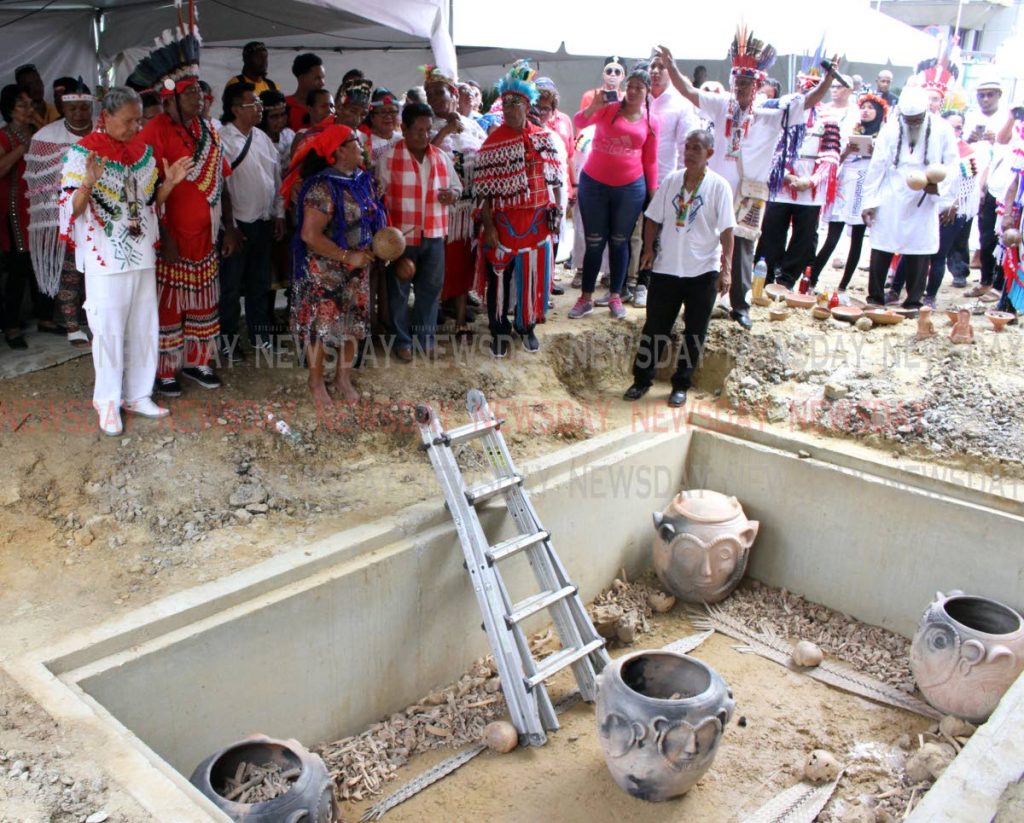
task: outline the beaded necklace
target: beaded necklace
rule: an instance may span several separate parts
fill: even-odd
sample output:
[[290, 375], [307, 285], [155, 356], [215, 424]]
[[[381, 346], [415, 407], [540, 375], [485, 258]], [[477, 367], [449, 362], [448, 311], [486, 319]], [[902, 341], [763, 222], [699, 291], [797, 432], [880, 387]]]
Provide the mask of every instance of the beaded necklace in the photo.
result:
[[[673, 205], [676, 210], [676, 227], [684, 227], [694, 221], [699, 210], [699, 206], [702, 201], [697, 201], [697, 196], [706, 174], [702, 171], [700, 176], [692, 190], [687, 197], [685, 181], [685, 176], [678, 195], [673, 200]], [[691, 213], [691, 205], [694, 207]]]
[[742, 142], [747, 136], [753, 117], [752, 107], [746, 110], [742, 109], [735, 98], [729, 98], [728, 114], [725, 125], [725, 135], [728, 141], [727, 156], [734, 159], [740, 157], [742, 149]]

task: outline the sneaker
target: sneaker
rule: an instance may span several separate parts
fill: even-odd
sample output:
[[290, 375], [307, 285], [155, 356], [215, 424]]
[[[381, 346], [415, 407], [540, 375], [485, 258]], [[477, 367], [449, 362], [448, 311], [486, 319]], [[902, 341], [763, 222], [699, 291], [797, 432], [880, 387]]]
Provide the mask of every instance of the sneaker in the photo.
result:
[[154, 392], [163, 396], [170, 397], [181, 397], [182, 391], [179, 381], [175, 377], [165, 378], [161, 378], [157, 377], [154, 387]]
[[160, 419], [169, 415], [171, 410], [157, 405], [150, 397], [146, 397], [139, 400], [131, 402], [123, 402], [122, 406], [125, 412], [152, 419]]
[[233, 346], [223, 345], [219, 348], [219, 352], [222, 362], [226, 364], [236, 364], [244, 361], [244, 356], [237, 345]]
[[552, 282], [550, 293], [553, 295], [558, 296], [564, 295], [565, 291], [564, 287], [559, 284]]
[[[493, 357], [499, 359], [507, 357], [509, 347], [507, 337], [502, 334], [497, 336], [492, 336], [490, 343], [490, 350]], [[525, 348], [525, 340], [524, 345]]]
[[573, 278], [571, 284], [571, 288], [578, 289], [582, 287], [583, 276], [582, 271], [576, 271]]
[[538, 353], [540, 346], [539, 341], [533, 330], [529, 330], [522, 335], [522, 341], [523, 349], [528, 353]]
[[568, 314], [569, 319], [578, 319], [593, 314], [594, 305], [592, 301], [581, 296], [569, 311]]
[[901, 303], [900, 295], [896, 292], [892, 290], [890, 290], [885, 293], [884, 299], [885, 305], [892, 305]]
[[102, 408], [94, 404], [98, 414], [98, 423], [100, 431], [105, 435], [111, 437], [116, 437], [121, 435], [123, 431], [121, 416], [115, 405], [111, 403], [106, 408]]
[[197, 383], [204, 388], [209, 389], [216, 389], [221, 387], [221, 382], [212, 368], [207, 365], [193, 367], [187, 367], [182, 369], [182, 375]]
[[633, 299], [633, 305], [637, 308], [644, 308], [647, 306], [648, 294], [648, 287], [643, 285], [638, 285], [636, 288]]
[[930, 308], [934, 310], [936, 307], [936, 298], [931, 296], [925, 295], [922, 299], [922, 306]]
[[607, 303], [611, 314], [614, 319], [623, 319], [627, 317], [627, 313], [624, 307], [622, 299], [618, 297], [614, 297]]
[[593, 300], [594, 307], [608, 307], [610, 299], [610, 292], [606, 292]]
[[967, 280], [966, 276], [964, 277], [953, 277], [951, 285], [952, 288], [961, 289], [966, 288], [967, 284]]

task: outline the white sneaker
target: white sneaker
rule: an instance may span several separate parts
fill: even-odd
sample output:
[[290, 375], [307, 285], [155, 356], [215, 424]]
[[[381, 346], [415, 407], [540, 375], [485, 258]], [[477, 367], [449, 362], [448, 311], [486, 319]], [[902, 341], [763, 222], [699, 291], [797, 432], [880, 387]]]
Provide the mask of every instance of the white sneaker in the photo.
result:
[[136, 401], [123, 403], [123, 408], [126, 412], [137, 415], [153, 419], [159, 419], [168, 416], [171, 410], [157, 405], [149, 396]]
[[99, 429], [104, 434], [111, 437], [121, 436], [123, 430], [121, 416], [115, 404], [111, 403], [101, 406], [94, 403], [94, 407], [98, 414]]
[[634, 307], [640, 308], [644, 308], [647, 306], [648, 294], [648, 288], [643, 285], [638, 285], [635, 290], [633, 302]]

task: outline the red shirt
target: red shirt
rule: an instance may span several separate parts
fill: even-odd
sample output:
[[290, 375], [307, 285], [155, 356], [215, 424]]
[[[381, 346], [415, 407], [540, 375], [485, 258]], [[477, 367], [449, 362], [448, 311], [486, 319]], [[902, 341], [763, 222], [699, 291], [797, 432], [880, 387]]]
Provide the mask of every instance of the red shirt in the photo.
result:
[[[175, 187], [166, 202], [163, 222], [172, 233], [182, 256], [192, 260], [199, 260], [206, 256], [212, 247], [214, 232], [210, 205], [206, 195], [194, 181], [184, 180]], [[153, 147], [154, 154], [162, 181], [164, 161], [170, 164], [183, 157], [192, 157], [196, 149], [196, 140], [191, 133], [165, 113], [161, 113], [147, 123], [139, 135], [143, 141]], [[219, 138], [211, 128], [209, 139], [215, 140], [210, 152], [217, 152], [218, 158], [211, 157], [210, 162], [220, 162], [222, 176], [226, 178], [231, 174], [230, 166], [221, 149]]]
[[288, 113], [288, 119], [289, 127], [296, 133], [309, 126], [305, 119], [308, 112], [308, 107], [303, 103], [299, 101], [295, 95], [290, 95], [285, 97]]
[[[16, 251], [29, 251], [28, 235], [29, 222], [27, 184], [24, 178], [26, 162], [23, 156], [4, 177], [0, 178], [0, 250], [5, 252]], [[13, 151], [16, 146], [15, 139], [9, 129], [3, 127], [0, 131], [0, 148], [6, 153]], [[12, 230], [13, 226], [17, 228], [17, 235]], [[13, 205], [15, 213], [10, 213]]]

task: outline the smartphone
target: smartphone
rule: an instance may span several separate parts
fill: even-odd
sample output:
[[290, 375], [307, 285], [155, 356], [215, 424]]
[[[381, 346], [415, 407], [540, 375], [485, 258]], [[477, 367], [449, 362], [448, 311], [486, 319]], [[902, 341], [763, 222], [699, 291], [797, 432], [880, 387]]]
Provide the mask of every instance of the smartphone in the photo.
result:
[[610, 89], [606, 89], [603, 91], [605, 102], [618, 102], [618, 91]]
[[873, 149], [873, 138], [866, 135], [851, 135], [849, 139], [849, 143], [856, 151], [859, 156], [864, 157], [871, 156]]
[[1024, 106], [1016, 106], [1011, 109], [1014, 119], [1018, 121], [1024, 121]]

